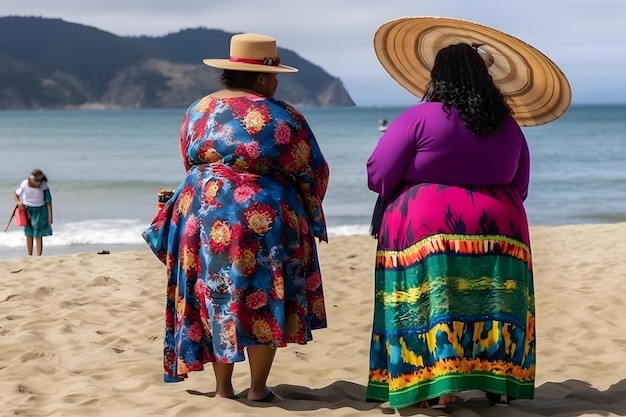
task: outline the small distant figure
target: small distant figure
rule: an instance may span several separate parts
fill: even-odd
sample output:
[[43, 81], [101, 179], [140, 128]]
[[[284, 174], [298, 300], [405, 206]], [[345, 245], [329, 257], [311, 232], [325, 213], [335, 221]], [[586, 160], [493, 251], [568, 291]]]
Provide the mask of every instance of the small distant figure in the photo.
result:
[[386, 119], [380, 119], [379, 122], [379, 131], [381, 132], [385, 132], [387, 128], [388, 122]]
[[27, 214], [27, 223], [24, 227], [24, 231], [26, 238], [26, 245], [28, 256], [33, 256], [33, 242], [36, 242], [38, 256], [42, 256], [43, 246], [43, 237], [52, 235], [53, 214], [52, 205], [52, 200], [47, 178], [43, 172], [39, 169], [33, 169], [28, 178], [21, 182], [14, 195], [14, 199], [19, 209], [24, 210]]

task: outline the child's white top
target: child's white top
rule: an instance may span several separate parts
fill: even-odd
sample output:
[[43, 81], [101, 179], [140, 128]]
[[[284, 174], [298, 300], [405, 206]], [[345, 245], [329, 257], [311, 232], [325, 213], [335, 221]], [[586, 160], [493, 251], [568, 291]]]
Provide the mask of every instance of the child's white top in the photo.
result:
[[25, 179], [20, 185], [16, 192], [22, 203], [27, 206], [34, 207], [39, 207], [45, 205], [44, 198], [44, 191], [49, 188], [46, 181], [42, 181], [40, 187], [29, 187], [29, 179]]

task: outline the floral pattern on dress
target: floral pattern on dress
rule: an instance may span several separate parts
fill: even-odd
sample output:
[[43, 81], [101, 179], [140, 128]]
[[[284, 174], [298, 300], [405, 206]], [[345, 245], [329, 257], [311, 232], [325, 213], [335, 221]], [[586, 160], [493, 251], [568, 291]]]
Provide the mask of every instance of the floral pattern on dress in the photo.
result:
[[207, 96], [193, 103], [186, 112], [181, 126], [180, 153], [187, 172], [186, 177], [143, 234], [144, 239], [166, 267], [168, 280], [165, 322], [164, 359], [165, 381], [174, 382], [184, 379], [190, 371], [202, 370], [206, 362], [232, 363], [244, 360], [244, 348], [259, 344], [282, 347], [289, 343], [305, 344], [312, 339], [312, 330], [327, 327], [322, 281], [315, 239], [327, 240], [322, 203], [328, 184], [329, 169], [309, 125], [300, 113], [284, 102], [255, 95], [250, 96], [217, 100]]

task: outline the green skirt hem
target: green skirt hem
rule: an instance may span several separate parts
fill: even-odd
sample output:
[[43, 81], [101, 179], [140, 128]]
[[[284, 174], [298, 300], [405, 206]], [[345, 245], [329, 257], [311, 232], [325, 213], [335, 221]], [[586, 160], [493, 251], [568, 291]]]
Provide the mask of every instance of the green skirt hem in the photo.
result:
[[514, 399], [534, 399], [534, 381], [520, 381], [510, 377], [480, 374], [456, 374], [437, 377], [435, 380], [418, 384], [390, 393], [388, 384], [369, 381], [367, 387], [366, 398], [371, 400], [388, 401], [391, 408], [404, 408], [428, 399], [451, 393], [472, 390], [479, 390], [505, 394]]

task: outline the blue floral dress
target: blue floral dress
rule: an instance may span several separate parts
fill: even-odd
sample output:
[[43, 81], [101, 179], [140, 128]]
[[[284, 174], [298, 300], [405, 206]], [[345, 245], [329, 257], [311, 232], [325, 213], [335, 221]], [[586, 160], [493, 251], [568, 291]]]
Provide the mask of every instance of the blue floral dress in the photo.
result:
[[144, 233], [144, 239], [167, 268], [168, 277], [165, 322], [164, 358], [165, 380], [171, 383], [184, 379], [190, 371], [202, 370], [206, 362], [234, 363], [245, 360], [244, 347], [261, 344], [279, 348], [291, 343], [305, 344], [312, 339], [311, 330], [327, 327], [322, 283], [315, 239], [327, 240], [322, 203], [328, 184], [328, 166], [304, 117], [287, 103], [254, 95], [244, 97], [216, 99], [207, 96], [193, 103], [185, 113], [180, 136], [180, 153], [187, 171], [187, 176]]

